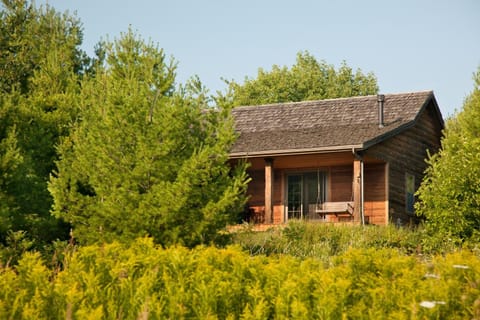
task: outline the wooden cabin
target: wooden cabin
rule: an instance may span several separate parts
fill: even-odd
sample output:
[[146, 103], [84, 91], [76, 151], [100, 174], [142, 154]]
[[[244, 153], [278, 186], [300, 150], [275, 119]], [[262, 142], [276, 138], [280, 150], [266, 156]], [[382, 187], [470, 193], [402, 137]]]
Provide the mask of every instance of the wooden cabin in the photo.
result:
[[303, 219], [321, 222], [346, 222], [384, 225], [389, 223], [402, 224], [416, 222], [414, 209], [415, 193], [422, 180], [428, 152], [432, 154], [438, 150], [444, 124], [442, 116], [432, 91], [392, 94], [265, 105], [236, 107], [233, 111], [238, 138], [230, 153], [232, 165], [243, 160], [249, 162], [248, 172], [251, 178], [248, 189], [249, 198], [246, 210], [245, 221], [266, 224], [281, 224], [293, 219]]

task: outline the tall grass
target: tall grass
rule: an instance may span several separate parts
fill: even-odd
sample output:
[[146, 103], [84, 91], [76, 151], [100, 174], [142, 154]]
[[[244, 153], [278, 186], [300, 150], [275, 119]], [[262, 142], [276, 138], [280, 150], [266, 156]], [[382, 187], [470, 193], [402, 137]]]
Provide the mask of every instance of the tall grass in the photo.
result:
[[422, 227], [412, 228], [399, 228], [391, 225], [383, 226], [337, 225], [296, 221], [292, 221], [282, 228], [272, 228], [266, 231], [257, 232], [247, 225], [233, 234], [233, 242], [239, 245], [253, 255], [262, 254], [266, 255], [279, 254], [287, 254], [302, 258], [313, 257], [328, 260], [337, 255], [344, 253], [350, 249], [381, 249], [390, 248], [395, 249], [404, 254], [443, 254], [455, 251], [460, 248], [453, 244], [449, 245], [444, 241], [442, 246], [425, 246], [423, 241], [426, 235]]

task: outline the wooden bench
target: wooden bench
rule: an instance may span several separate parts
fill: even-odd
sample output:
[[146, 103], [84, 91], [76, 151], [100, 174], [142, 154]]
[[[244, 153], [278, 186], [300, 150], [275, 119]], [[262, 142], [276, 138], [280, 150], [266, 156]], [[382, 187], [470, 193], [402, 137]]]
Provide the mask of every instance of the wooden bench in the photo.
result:
[[346, 214], [353, 215], [353, 202], [324, 202], [324, 203], [318, 206], [315, 212], [320, 215], [324, 216], [328, 214], [334, 214], [337, 216], [340, 214]]

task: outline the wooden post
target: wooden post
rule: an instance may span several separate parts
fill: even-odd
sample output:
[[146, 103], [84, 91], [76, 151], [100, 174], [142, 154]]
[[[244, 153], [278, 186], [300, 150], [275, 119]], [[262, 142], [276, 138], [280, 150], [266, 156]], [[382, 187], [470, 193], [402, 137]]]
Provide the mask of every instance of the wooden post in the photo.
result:
[[273, 182], [274, 178], [273, 171], [273, 158], [265, 158], [265, 223], [273, 223]]
[[357, 222], [361, 221], [361, 207], [362, 203], [361, 198], [361, 164], [362, 160], [356, 157], [355, 158], [353, 164], [353, 190], [354, 212], [354, 221]]

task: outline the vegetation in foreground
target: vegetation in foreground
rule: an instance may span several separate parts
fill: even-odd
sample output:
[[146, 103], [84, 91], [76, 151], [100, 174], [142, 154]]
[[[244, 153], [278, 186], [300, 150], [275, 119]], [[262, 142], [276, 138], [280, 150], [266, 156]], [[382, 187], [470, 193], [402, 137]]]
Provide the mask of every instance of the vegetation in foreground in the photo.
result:
[[417, 213], [427, 220], [426, 228], [433, 241], [440, 237], [457, 239], [459, 241], [471, 240], [478, 241], [480, 234], [480, 66], [473, 77], [474, 85], [472, 92], [465, 100], [463, 110], [447, 122], [441, 149], [438, 153], [432, 156], [428, 161], [429, 165], [426, 175], [418, 192], [419, 201], [416, 205]]
[[332, 258], [328, 264], [317, 258], [297, 258], [290, 255], [252, 256], [237, 246], [220, 249], [212, 247], [199, 247], [190, 250], [182, 247], [161, 248], [154, 245], [152, 239], [140, 238], [128, 245], [116, 243], [86, 246], [66, 251], [63, 269], [48, 269], [38, 253], [26, 253], [15, 268], [5, 267], [0, 268], [0, 318], [7, 319], [248, 319], [470, 319], [480, 317], [480, 260], [478, 255], [466, 250], [425, 259], [412, 255], [404, 255], [395, 249], [350, 249]]
[[451, 239], [440, 239], [437, 243], [433, 243], [422, 226], [411, 228], [399, 228], [391, 225], [385, 226], [337, 225], [318, 223], [310, 223], [302, 221], [290, 221], [286, 226], [278, 228], [272, 228], [263, 232], [255, 232], [251, 225], [245, 225], [232, 234], [232, 241], [241, 247], [252, 255], [290, 255], [300, 258], [310, 257], [328, 261], [333, 257], [343, 254], [351, 249], [394, 249], [405, 255], [427, 256], [450, 253], [465, 248], [475, 248], [475, 243], [466, 243], [462, 245]]

